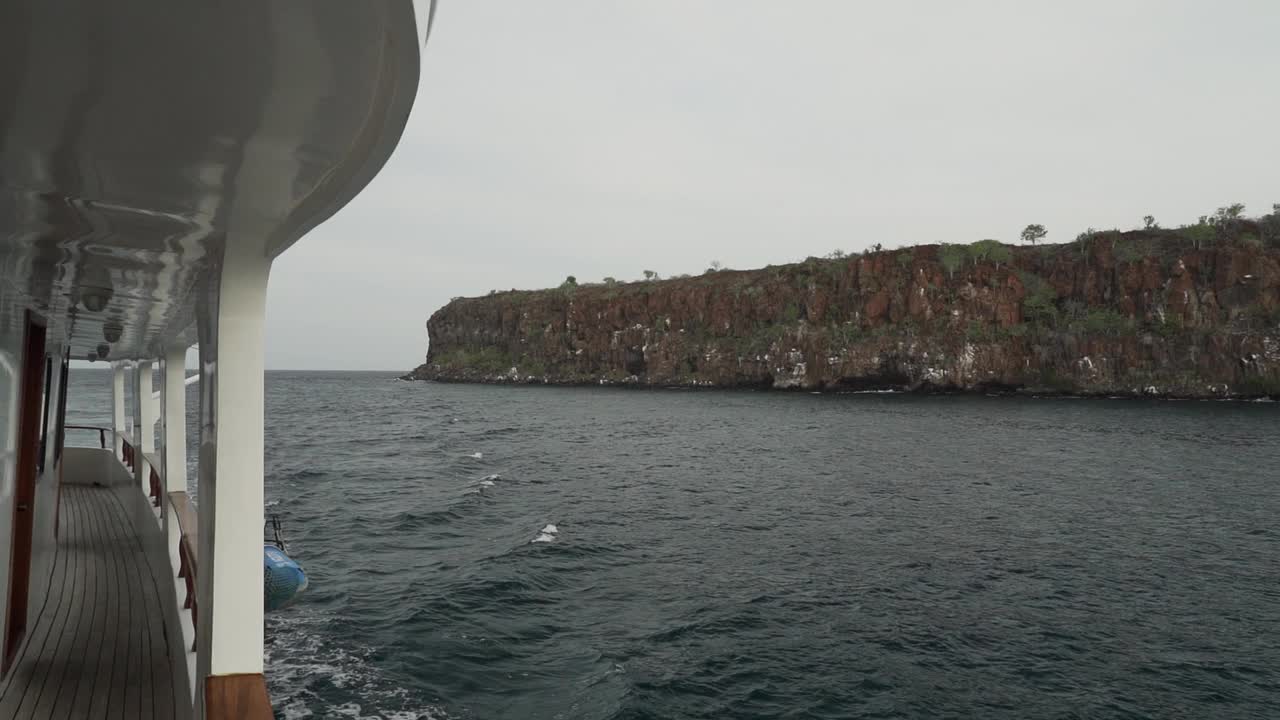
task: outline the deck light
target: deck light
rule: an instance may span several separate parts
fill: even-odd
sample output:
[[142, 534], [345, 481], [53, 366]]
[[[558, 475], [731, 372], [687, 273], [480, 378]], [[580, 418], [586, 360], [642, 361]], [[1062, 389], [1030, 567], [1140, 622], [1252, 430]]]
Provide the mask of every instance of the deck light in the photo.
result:
[[120, 322], [113, 319], [106, 322], [103, 326], [103, 337], [109, 343], [115, 343], [119, 341], [123, 332], [123, 328]]
[[109, 356], [110, 350], [110, 345], [104, 343], [97, 346], [97, 355], [99, 359], [105, 359]]
[[112, 298], [114, 293], [110, 274], [107, 269], [96, 265], [91, 265], [84, 272], [80, 278], [79, 294], [81, 303], [85, 309], [91, 312], [100, 312], [105, 309]]

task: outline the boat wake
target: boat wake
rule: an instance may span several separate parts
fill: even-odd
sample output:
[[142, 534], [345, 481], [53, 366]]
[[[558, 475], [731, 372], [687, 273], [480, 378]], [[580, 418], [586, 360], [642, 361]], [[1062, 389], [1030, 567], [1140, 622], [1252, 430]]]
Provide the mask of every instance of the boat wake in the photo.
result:
[[[329, 627], [335, 619], [322, 612], [309, 611], [284, 614], [269, 618], [268, 637], [265, 653], [270, 694], [278, 717], [284, 720], [302, 720], [324, 718], [348, 718], [354, 720], [448, 720], [449, 716], [440, 707], [418, 702], [404, 687], [381, 674], [369, 661], [375, 649], [359, 645], [342, 646], [332, 641], [333, 634]], [[331, 703], [334, 696], [343, 696], [341, 705]]]

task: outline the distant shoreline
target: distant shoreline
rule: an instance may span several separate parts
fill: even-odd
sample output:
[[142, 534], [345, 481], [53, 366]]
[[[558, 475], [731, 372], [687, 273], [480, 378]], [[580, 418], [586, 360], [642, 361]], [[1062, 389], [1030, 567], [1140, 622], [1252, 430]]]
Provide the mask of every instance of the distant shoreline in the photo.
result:
[[1280, 398], [1280, 214], [1253, 220], [1234, 218], [1179, 229], [1084, 233], [1074, 244], [1014, 247], [988, 240], [966, 245], [930, 245], [819, 259], [749, 271], [711, 270], [700, 276], [626, 283], [578, 284], [574, 278], [551, 290], [498, 292], [480, 298], [457, 298], [429, 318], [429, 357], [406, 377], [452, 382], [766, 389], [829, 392], [887, 389], [928, 393], [971, 392], [1093, 397]]

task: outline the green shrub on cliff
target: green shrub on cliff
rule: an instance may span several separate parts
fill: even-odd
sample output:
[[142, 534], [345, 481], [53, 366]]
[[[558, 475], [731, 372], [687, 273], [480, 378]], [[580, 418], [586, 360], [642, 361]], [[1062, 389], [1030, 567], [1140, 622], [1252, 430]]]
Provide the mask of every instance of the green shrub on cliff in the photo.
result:
[[1201, 217], [1200, 221], [1196, 224], [1183, 226], [1178, 229], [1178, 234], [1190, 241], [1194, 248], [1199, 249], [1212, 245], [1217, 238], [1217, 232], [1213, 226], [1209, 224], [1207, 217]]
[[514, 364], [508, 354], [494, 347], [488, 347], [476, 350], [471, 350], [460, 348], [440, 358], [437, 362], [442, 366], [450, 369], [459, 370], [467, 369], [490, 373], [498, 373], [507, 371]]
[[1112, 309], [1093, 309], [1084, 317], [1083, 325], [1086, 332], [1097, 334], [1117, 336], [1125, 333], [1130, 329], [1131, 323], [1129, 319]]
[[996, 264], [997, 268], [1002, 264], [1010, 261], [1012, 256], [1008, 247], [994, 239], [984, 239], [970, 244], [967, 249], [975, 265], [984, 261], [990, 261]]
[[943, 267], [948, 273], [950, 277], [954, 277], [955, 271], [959, 269], [963, 264], [966, 256], [966, 250], [963, 246], [948, 244], [944, 244], [939, 247], [939, 259]]
[[1056, 325], [1058, 318], [1058, 309], [1056, 305], [1057, 294], [1053, 286], [1040, 276], [1026, 270], [1020, 270], [1016, 273], [1026, 292], [1023, 302], [1023, 317], [1028, 322], [1049, 327]]
[[1261, 237], [1264, 243], [1273, 246], [1280, 246], [1280, 204], [1273, 206], [1273, 213], [1258, 219], [1258, 224]]
[[829, 330], [829, 336], [832, 347], [842, 349], [850, 348], [863, 338], [863, 334], [862, 329], [857, 325], [851, 322], [832, 326]]
[[1117, 238], [1114, 243], [1113, 247], [1116, 258], [1122, 262], [1131, 264], [1139, 262], [1149, 254], [1149, 249], [1138, 241], [1134, 240], [1128, 240]]
[[966, 341], [977, 343], [990, 342], [996, 339], [996, 335], [995, 328], [983, 320], [973, 319], [968, 322], [965, 333]]
[[911, 250], [906, 250], [897, 254], [897, 260], [900, 266], [906, 269], [910, 268], [914, 260], [914, 254]]
[[1151, 330], [1162, 337], [1168, 338], [1175, 337], [1183, 331], [1183, 323], [1180, 317], [1168, 314], [1166, 314], [1157, 322], [1151, 324]]

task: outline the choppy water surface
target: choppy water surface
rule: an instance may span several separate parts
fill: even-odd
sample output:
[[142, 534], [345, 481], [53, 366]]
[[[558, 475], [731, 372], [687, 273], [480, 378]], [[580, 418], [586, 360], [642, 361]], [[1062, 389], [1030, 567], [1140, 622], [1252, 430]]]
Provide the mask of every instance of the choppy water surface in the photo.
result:
[[1051, 400], [481, 387], [398, 382], [386, 374], [270, 373], [267, 382], [267, 495], [285, 519], [292, 551], [313, 577], [305, 602], [268, 618], [268, 676], [277, 710], [285, 718], [696, 718], [1177, 717], [1270, 718], [1280, 716], [1280, 413], [1275, 404]]

